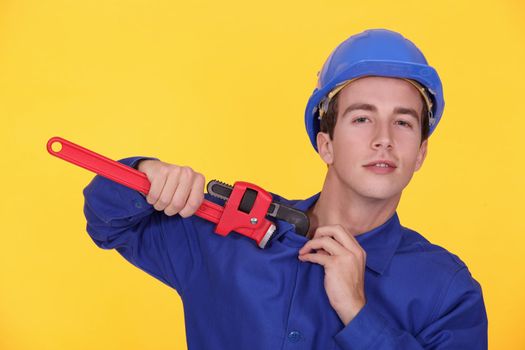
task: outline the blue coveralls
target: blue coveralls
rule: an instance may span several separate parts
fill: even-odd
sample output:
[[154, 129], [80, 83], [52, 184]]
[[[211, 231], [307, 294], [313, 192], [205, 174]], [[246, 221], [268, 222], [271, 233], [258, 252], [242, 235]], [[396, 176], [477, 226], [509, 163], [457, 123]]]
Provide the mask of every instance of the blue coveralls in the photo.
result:
[[[319, 264], [298, 261], [298, 251], [308, 240], [294, 232], [291, 225], [279, 219], [275, 236], [265, 249], [259, 249], [254, 241], [236, 233], [223, 237], [214, 233], [214, 224], [196, 216], [184, 218], [178, 215], [170, 216], [154, 209], [140, 193], [97, 175], [83, 191], [85, 198], [84, 213], [87, 220], [87, 231], [98, 247], [105, 249], [115, 249], [131, 263], [177, 291], [183, 301], [188, 350], [245, 350], [298, 349], [302, 350], [361, 349], [460, 349], [487, 349], [487, 318], [481, 288], [462, 261], [457, 256], [430, 242], [419, 234], [400, 225], [397, 213], [379, 227], [355, 237], [367, 254], [365, 277], [366, 305], [348, 325], [344, 326], [330, 304], [324, 288], [324, 269]], [[312, 206], [319, 197], [319, 193], [305, 200], [289, 201], [276, 195], [274, 199], [304, 210]], [[141, 159], [157, 159], [152, 157], [130, 157], [118, 161], [132, 167]], [[206, 199], [222, 204], [221, 200], [206, 195]]]

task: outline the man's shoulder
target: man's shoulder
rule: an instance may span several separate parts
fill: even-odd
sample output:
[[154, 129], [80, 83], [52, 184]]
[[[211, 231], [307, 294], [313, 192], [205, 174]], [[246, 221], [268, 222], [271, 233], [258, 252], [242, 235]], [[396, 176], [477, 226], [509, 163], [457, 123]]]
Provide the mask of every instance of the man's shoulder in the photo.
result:
[[458, 255], [443, 247], [430, 241], [420, 233], [408, 228], [402, 226], [401, 231], [402, 233], [400, 243], [396, 251], [395, 255], [400, 258], [415, 259], [420, 266], [429, 268], [436, 272], [441, 272], [447, 274], [454, 274], [459, 270], [467, 267], [465, 263]]

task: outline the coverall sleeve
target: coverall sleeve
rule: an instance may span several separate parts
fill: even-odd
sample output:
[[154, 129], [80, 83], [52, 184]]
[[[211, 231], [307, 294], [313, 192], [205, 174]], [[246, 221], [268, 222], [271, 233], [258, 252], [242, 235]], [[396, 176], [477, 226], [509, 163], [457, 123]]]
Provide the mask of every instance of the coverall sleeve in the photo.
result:
[[[179, 215], [168, 216], [163, 212], [155, 210], [146, 200], [146, 195], [98, 175], [82, 190], [85, 198], [84, 207], [84, 212], [87, 222], [86, 230], [97, 246], [103, 249], [114, 249], [132, 264], [174, 289], [182, 296], [183, 290], [192, 273], [196, 256], [197, 248], [192, 220], [193, 216], [184, 219]], [[151, 157], [131, 157], [119, 160], [120, 163], [133, 167], [141, 160], [150, 159], [159, 159]]]
[[367, 349], [382, 350], [393, 349], [414, 350], [419, 349], [476, 350], [487, 349], [488, 345], [487, 334], [488, 321], [484, 304], [481, 287], [472, 277], [467, 268], [463, 267], [454, 274], [449, 285], [436, 305], [434, 313], [431, 318], [431, 322], [416, 335], [411, 334], [396, 327], [371, 305], [367, 304], [350, 323], [334, 337], [340, 349], [347, 350], [362, 350]]

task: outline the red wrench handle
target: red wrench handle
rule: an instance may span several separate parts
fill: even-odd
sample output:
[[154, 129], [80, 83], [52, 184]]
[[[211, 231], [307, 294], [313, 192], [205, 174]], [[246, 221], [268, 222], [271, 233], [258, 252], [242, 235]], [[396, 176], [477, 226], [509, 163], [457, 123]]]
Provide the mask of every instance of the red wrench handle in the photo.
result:
[[[150, 189], [150, 182], [145, 174], [137, 170], [80, 146], [60, 137], [52, 137], [47, 144], [47, 149], [50, 154], [91, 171], [133, 189], [141, 192], [147, 195]], [[52, 149], [54, 145], [62, 147], [56, 151]]]
[[[47, 149], [50, 154], [91, 171], [130, 188], [141, 192], [147, 195], [150, 189], [150, 182], [145, 174], [133, 168], [94, 152], [72, 142], [59, 137], [52, 137], [47, 144]], [[218, 223], [223, 213], [223, 207], [205, 199], [195, 214], [207, 220]], [[55, 151], [52, 146], [60, 146], [60, 149]]]

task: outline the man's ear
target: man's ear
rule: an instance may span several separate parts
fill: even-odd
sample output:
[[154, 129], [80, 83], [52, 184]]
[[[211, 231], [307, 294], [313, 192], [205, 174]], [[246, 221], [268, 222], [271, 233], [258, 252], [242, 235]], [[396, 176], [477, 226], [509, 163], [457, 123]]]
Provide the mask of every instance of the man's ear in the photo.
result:
[[316, 139], [318, 152], [323, 161], [328, 165], [332, 164], [333, 162], [333, 151], [332, 142], [328, 133], [320, 132], [318, 132]]
[[415, 171], [418, 171], [421, 167], [425, 159], [427, 154], [428, 144], [428, 139], [426, 139], [420, 146], [417, 157]]

